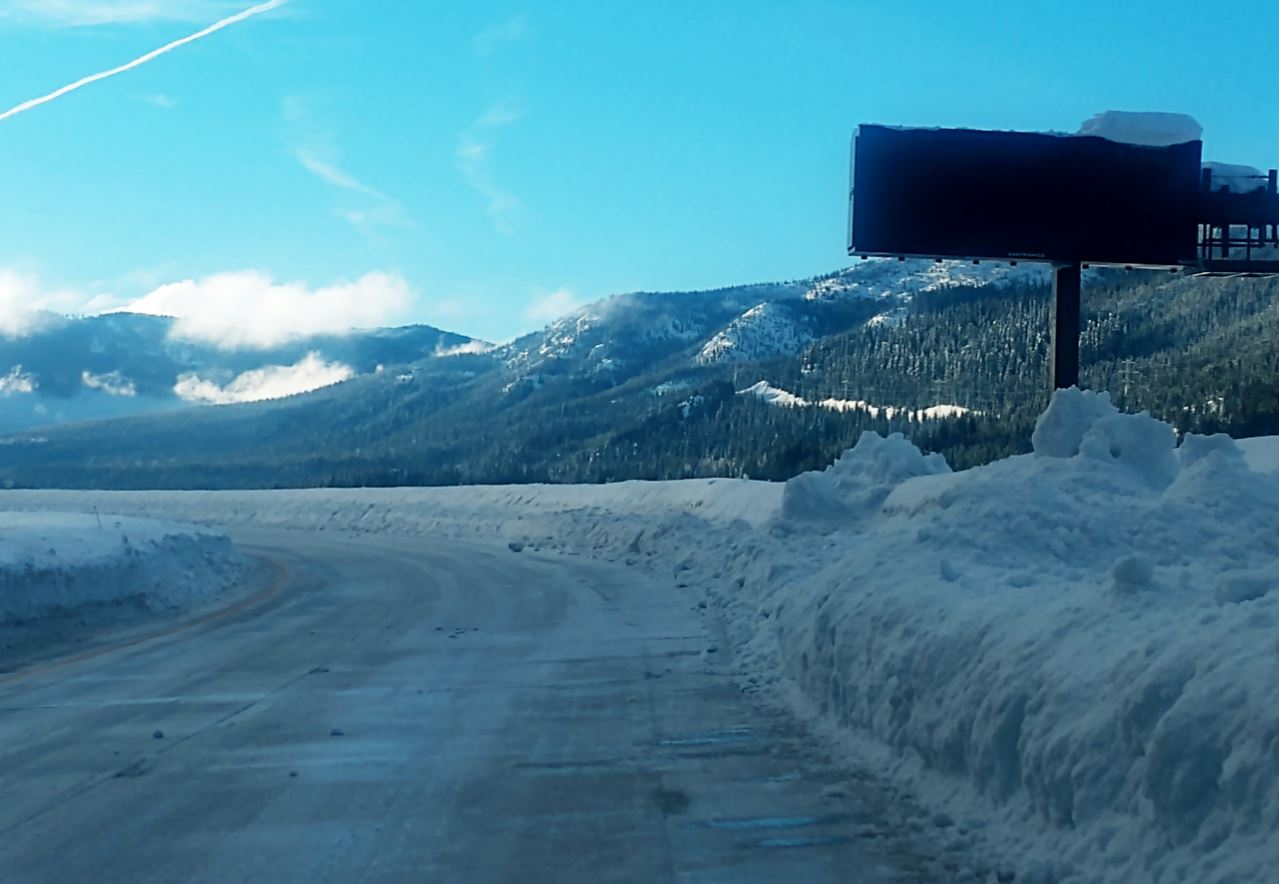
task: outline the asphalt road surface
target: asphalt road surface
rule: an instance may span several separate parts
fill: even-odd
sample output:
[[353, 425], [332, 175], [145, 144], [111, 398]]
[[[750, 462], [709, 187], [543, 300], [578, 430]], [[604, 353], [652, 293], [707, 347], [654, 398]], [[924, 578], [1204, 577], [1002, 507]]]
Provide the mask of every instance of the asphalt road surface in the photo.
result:
[[692, 592], [645, 579], [622, 565], [434, 540], [260, 531], [235, 535], [259, 563], [252, 592], [185, 620], [120, 631], [54, 659], [35, 660], [0, 676], [0, 883], [301, 882], [855, 882], [948, 880], [892, 816], [881, 791], [831, 761], [801, 727], [739, 692], [712, 616], [698, 609]]

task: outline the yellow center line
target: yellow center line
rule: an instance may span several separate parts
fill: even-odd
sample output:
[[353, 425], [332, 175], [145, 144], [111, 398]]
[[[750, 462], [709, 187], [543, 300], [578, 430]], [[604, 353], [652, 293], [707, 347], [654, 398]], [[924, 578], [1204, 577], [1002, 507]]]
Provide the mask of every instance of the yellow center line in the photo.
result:
[[0, 676], [0, 686], [4, 686], [81, 662], [137, 646], [199, 627], [213, 624], [265, 604], [283, 593], [290, 580], [290, 570], [279, 560], [265, 556], [259, 556], [271, 564], [276, 573], [276, 578], [269, 587], [235, 603], [188, 620], [119, 642], [106, 644], [73, 654], [42, 663], [30, 665]]

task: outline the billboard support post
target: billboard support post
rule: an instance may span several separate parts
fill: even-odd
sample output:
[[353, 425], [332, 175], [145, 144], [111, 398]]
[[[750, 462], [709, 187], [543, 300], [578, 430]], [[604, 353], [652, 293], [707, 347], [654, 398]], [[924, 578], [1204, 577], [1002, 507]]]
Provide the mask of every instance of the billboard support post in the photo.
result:
[[1053, 323], [1051, 369], [1053, 389], [1060, 389], [1078, 386], [1080, 361], [1081, 305], [1082, 266], [1079, 262], [1054, 263], [1052, 271], [1053, 311]]

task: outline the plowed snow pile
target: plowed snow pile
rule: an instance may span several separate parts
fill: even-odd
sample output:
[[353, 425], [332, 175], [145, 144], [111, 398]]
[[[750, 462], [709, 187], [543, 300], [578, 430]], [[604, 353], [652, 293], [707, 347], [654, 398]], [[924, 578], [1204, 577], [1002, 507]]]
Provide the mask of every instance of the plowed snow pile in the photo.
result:
[[1251, 471], [1239, 448], [1228, 437], [1188, 437], [1177, 449], [1171, 428], [1148, 417], [1118, 414], [1105, 394], [1060, 392], [1035, 429], [1035, 453], [960, 473], [946, 473], [902, 439], [869, 436], [828, 471], [796, 478], [786, 488], [781, 526], [831, 530], [840, 548], [833, 563], [784, 587], [766, 587], [758, 574], [747, 585], [769, 600], [784, 666], [808, 700], [840, 726], [894, 750], [887, 762], [952, 807], [967, 807], [977, 827], [994, 822], [1023, 858], [1020, 880], [1252, 882], [1268, 879], [1279, 862], [1279, 478]]
[[169, 607], [189, 604], [217, 593], [238, 579], [241, 566], [239, 555], [225, 536], [188, 525], [70, 513], [24, 513], [0, 512], [0, 626], [81, 610], [86, 606], [137, 600], [149, 607]]
[[[1229, 437], [1188, 437], [1178, 446], [1172, 428], [1145, 415], [1120, 415], [1105, 394], [1059, 392], [1035, 429], [1033, 453], [958, 473], [901, 438], [869, 434], [826, 471], [804, 474], [781, 486], [737, 480], [546, 487], [160, 493], [4, 492], [0, 507], [81, 507], [220, 523], [496, 538], [528, 552], [543, 547], [616, 559], [688, 586], [692, 601], [705, 597], [725, 612], [746, 689], [770, 689], [829, 729], [874, 770], [916, 789], [931, 809], [919, 823], [939, 829], [960, 879], [1005, 880], [1012, 869], [1018, 882], [1251, 882], [1273, 880], [1279, 859], [1279, 474], [1270, 473], [1279, 444], [1251, 441], [1248, 455]], [[997, 869], [976, 858], [993, 854], [1008, 860]]]

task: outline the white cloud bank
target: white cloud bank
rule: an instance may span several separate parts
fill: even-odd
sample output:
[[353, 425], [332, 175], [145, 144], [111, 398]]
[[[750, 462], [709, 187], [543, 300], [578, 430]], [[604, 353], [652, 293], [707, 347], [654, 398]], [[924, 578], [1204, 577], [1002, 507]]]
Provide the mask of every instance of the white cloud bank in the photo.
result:
[[354, 281], [314, 288], [299, 282], [278, 283], [267, 273], [255, 270], [236, 271], [161, 285], [142, 297], [131, 300], [107, 294], [44, 288], [36, 277], [0, 268], [0, 337], [22, 337], [31, 333], [52, 314], [79, 315], [126, 312], [172, 317], [177, 320], [170, 333], [171, 339], [212, 345], [225, 349], [262, 349], [319, 334], [344, 334], [357, 327], [376, 327], [401, 323], [416, 299], [408, 283], [395, 273], [371, 272]]
[[276, 283], [268, 274], [253, 270], [219, 274], [198, 280], [187, 280], [162, 286], [121, 308], [125, 311], [177, 318], [169, 336], [175, 339], [208, 344], [226, 349], [245, 348], [265, 348], [320, 334], [343, 334], [356, 327], [372, 327], [392, 324], [412, 303], [412, 292], [406, 281], [397, 275], [377, 272], [367, 274], [356, 281], [312, 289], [301, 283]]
[[337, 362], [325, 362], [318, 352], [312, 352], [292, 366], [268, 366], [242, 373], [225, 386], [201, 378], [195, 373], [181, 374], [173, 390], [181, 399], [195, 404], [214, 405], [241, 403], [281, 398], [307, 392], [347, 380], [356, 374], [351, 367]]
[[0, 337], [20, 337], [30, 333], [50, 312], [69, 313], [77, 312], [87, 299], [81, 294], [63, 291], [45, 291], [35, 277], [0, 268]]
[[495, 344], [479, 340], [472, 340], [449, 347], [437, 347], [434, 353], [435, 356], [442, 357], [461, 355], [481, 354], [489, 352], [496, 348]]
[[25, 334], [36, 321], [37, 313], [32, 308], [37, 290], [32, 281], [11, 271], [0, 270], [0, 336], [15, 337]]

